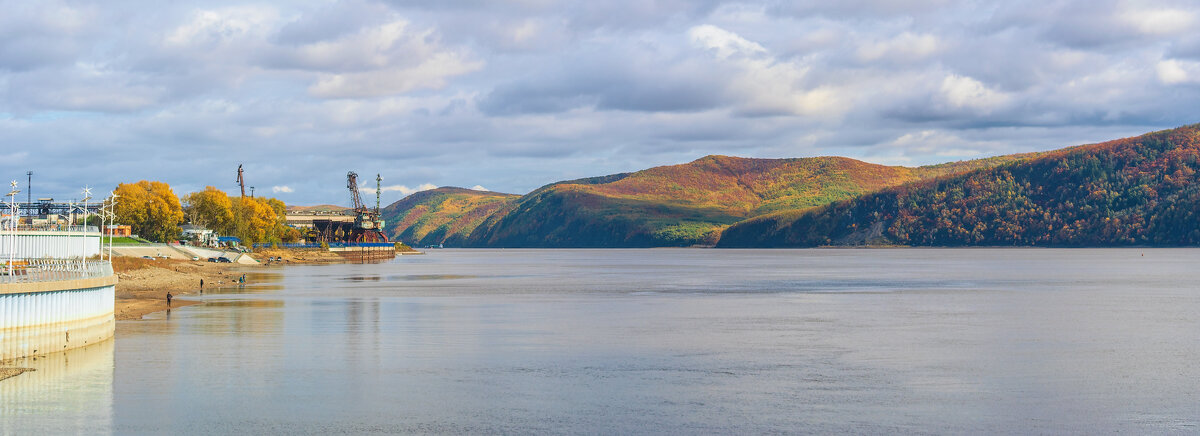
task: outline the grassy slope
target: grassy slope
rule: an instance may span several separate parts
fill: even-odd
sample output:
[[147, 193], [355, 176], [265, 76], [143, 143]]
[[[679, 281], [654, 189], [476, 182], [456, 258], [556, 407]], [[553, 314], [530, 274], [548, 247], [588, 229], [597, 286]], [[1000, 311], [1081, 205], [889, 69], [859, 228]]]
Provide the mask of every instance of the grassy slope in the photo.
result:
[[498, 210], [480, 225], [467, 241], [467, 245], [517, 247], [614, 247], [683, 246], [714, 243], [725, 226], [761, 214], [810, 208], [923, 178], [951, 174], [1019, 159], [1027, 156], [1016, 155], [918, 168], [877, 165], [841, 157], [827, 157], [792, 159], [753, 159], [711, 155], [686, 164], [657, 167], [637, 172], [557, 183], [541, 188]]
[[804, 212], [797, 211], [767, 215], [740, 223], [724, 231], [719, 247], [805, 246], [868, 243], [945, 246], [976, 245], [1039, 245], [1064, 246], [1139, 245], [1194, 245], [1200, 243], [1200, 177], [1200, 124], [1120, 140], [1059, 150], [1021, 161], [949, 177], [938, 178], [889, 189]]
[[386, 223], [386, 229], [392, 239], [422, 246], [441, 244], [459, 245], [484, 219], [501, 207], [520, 197], [516, 195], [481, 191], [450, 187], [444, 187], [412, 194], [380, 211]]

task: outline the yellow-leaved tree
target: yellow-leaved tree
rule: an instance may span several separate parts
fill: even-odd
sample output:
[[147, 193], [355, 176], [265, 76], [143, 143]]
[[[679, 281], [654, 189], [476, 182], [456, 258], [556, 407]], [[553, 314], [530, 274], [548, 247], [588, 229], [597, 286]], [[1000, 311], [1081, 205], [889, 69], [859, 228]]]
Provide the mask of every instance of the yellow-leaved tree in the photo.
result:
[[246, 244], [265, 242], [293, 242], [299, 239], [299, 231], [286, 225], [286, 206], [282, 201], [272, 198], [247, 198], [231, 198], [235, 219], [236, 235]]
[[232, 235], [235, 229], [232, 202], [226, 193], [212, 186], [207, 186], [204, 191], [191, 193], [183, 197], [183, 209], [188, 220], [192, 224], [205, 227], [223, 235]]
[[183, 197], [183, 208], [189, 223], [206, 227], [213, 230], [220, 235], [237, 236], [245, 246], [256, 243], [281, 242], [295, 242], [301, 237], [299, 231], [286, 225], [286, 203], [274, 198], [231, 197], [224, 192], [209, 185], [204, 191], [191, 193]]
[[150, 240], [161, 242], [177, 239], [180, 233], [179, 225], [184, 217], [179, 199], [173, 192], [168, 184], [160, 182], [144, 180], [130, 184], [123, 183], [118, 185], [114, 191], [118, 196], [114, 210], [117, 224], [131, 225], [133, 233]]

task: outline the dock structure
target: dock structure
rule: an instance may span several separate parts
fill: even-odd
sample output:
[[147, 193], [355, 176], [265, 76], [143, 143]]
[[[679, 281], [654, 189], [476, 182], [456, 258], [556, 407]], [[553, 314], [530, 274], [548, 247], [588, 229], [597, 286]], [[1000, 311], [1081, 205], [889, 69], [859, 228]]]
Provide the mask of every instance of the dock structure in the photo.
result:
[[114, 310], [116, 277], [109, 261], [83, 261], [60, 259], [34, 259], [15, 264], [14, 274], [0, 274], [0, 360], [51, 353], [105, 341], [113, 336], [115, 327]]
[[20, 228], [16, 214], [5, 215], [0, 231], [0, 361], [28, 356], [42, 355], [102, 342], [113, 337], [115, 326], [114, 311], [116, 276], [109, 260], [99, 260], [94, 256], [101, 255], [101, 233], [97, 227], [59, 225]]

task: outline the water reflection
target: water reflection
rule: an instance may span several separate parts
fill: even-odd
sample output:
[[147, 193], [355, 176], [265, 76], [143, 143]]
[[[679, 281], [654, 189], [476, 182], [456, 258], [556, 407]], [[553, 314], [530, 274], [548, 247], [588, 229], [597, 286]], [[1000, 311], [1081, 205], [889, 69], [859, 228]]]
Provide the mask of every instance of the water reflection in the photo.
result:
[[409, 275], [372, 275], [366, 276], [360, 275], [341, 278], [341, 280], [361, 282], [396, 281], [414, 281], [437, 280], [471, 279], [481, 277], [476, 275], [450, 274], [413, 274]]
[[24, 358], [6, 362], [6, 366], [30, 368], [34, 370], [0, 382], [0, 434], [30, 435], [35, 434], [112, 434], [114, 363], [114, 340], [108, 341], [44, 356]]
[[1199, 428], [1200, 352], [1195, 337], [1200, 301], [1193, 284], [1200, 280], [1200, 250], [1110, 250], [541, 250], [479, 251], [439, 250], [436, 254], [379, 265], [296, 266], [285, 269], [277, 285], [249, 275], [246, 287], [203, 297], [208, 304], [185, 307], [138, 322], [118, 322], [111, 422], [117, 433], [511, 433], [654, 434], [829, 433], [1187, 433]]

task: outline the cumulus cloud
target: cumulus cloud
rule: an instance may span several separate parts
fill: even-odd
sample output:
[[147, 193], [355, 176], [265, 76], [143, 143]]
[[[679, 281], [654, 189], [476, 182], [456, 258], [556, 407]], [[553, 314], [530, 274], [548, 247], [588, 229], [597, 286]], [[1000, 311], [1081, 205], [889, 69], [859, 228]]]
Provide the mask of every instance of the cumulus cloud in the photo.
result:
[[489, 191], [488, 189], [480, 185], [476, 185], [470, 188], [470, 189], [478, 191]]
[[271, 189], [273, 193], [293, 193], [294, 189], [286, 185], [281, 185], [283, 186], [273, 186]]
[[943, 97], [950, 106], [960, 109], [974, 109], [987, 112], [996, 109], [1010, 101], [1010, 96], [992, 89], [975, 79], [952, 74], [945, 77], [940, 88]]
[[1188, 61], [1184, 61], [1173, 59], [1169, 59], [1158, 62], [1156, 66], [1156, 71], [1158, 79], [1164, 84], [1171, 85], [1190, 83], [1200, 83], [1200, 62]]
[[[418, 192], [437, 188], [437, 186], [429, 183], [424, 183], [419, 185], [415, 188], [411, 188], [405, 185], [397, 185], [383, 186], [380, 188], [380, 192], [397, 192], [404, 196], [406, 196]], [[376, 191], [372, 188], [365, 190], [373, 193]]]
[[730, 31], [708, 24], [694, 27], [689, 30], [689, 35], [694, 44], [711, 52], [722, 66], [727, 67], [734, 78], [726, 83], [728, 92], [741, 100], [737, 106], [737, 112], [748, 115], [784, 115], [827, 116], [840, 114], [846, 107], [846, 102], [833, 86], [826, 84], [806, 86], [806, 77], [811, 67], [797, 62], [779, 60], [761, 45]]
[[466, 179], [506, 192], [523, 193], [550, 182], [689, 161], [707, 154], [777, 157], [840, 155], [911, 165], [993, 154], [1049, 149], [1197, 122], [1192, 108], [1200, 94], [1200, 6], [1183, 0], [1015, 1], [990, 4], [949, 0], [747, 1], [464, 1], [352, 0], [306, 3], [272, 1], [205, 3], [187, 0], [149, 9], [130, 2], [100, 6], [60, 1], [9, 4], [0, 16], [0, 132], [0, 177], [17, 178], [30, 169], [47, 196], [68, 198], [82, 182], [100, 186], [144, 179], [169, 181], [182, 194], [212, 185], [228, 191], [236, 189], [230, 169], [246, 163], [247, 177], [257, 185], [293, 189], [288, 198], [301, 204], [345, 203], [345, 171], [378, 172], [399, 184], [383, 189], [385, 200], [437, 186], [462, 186]]

